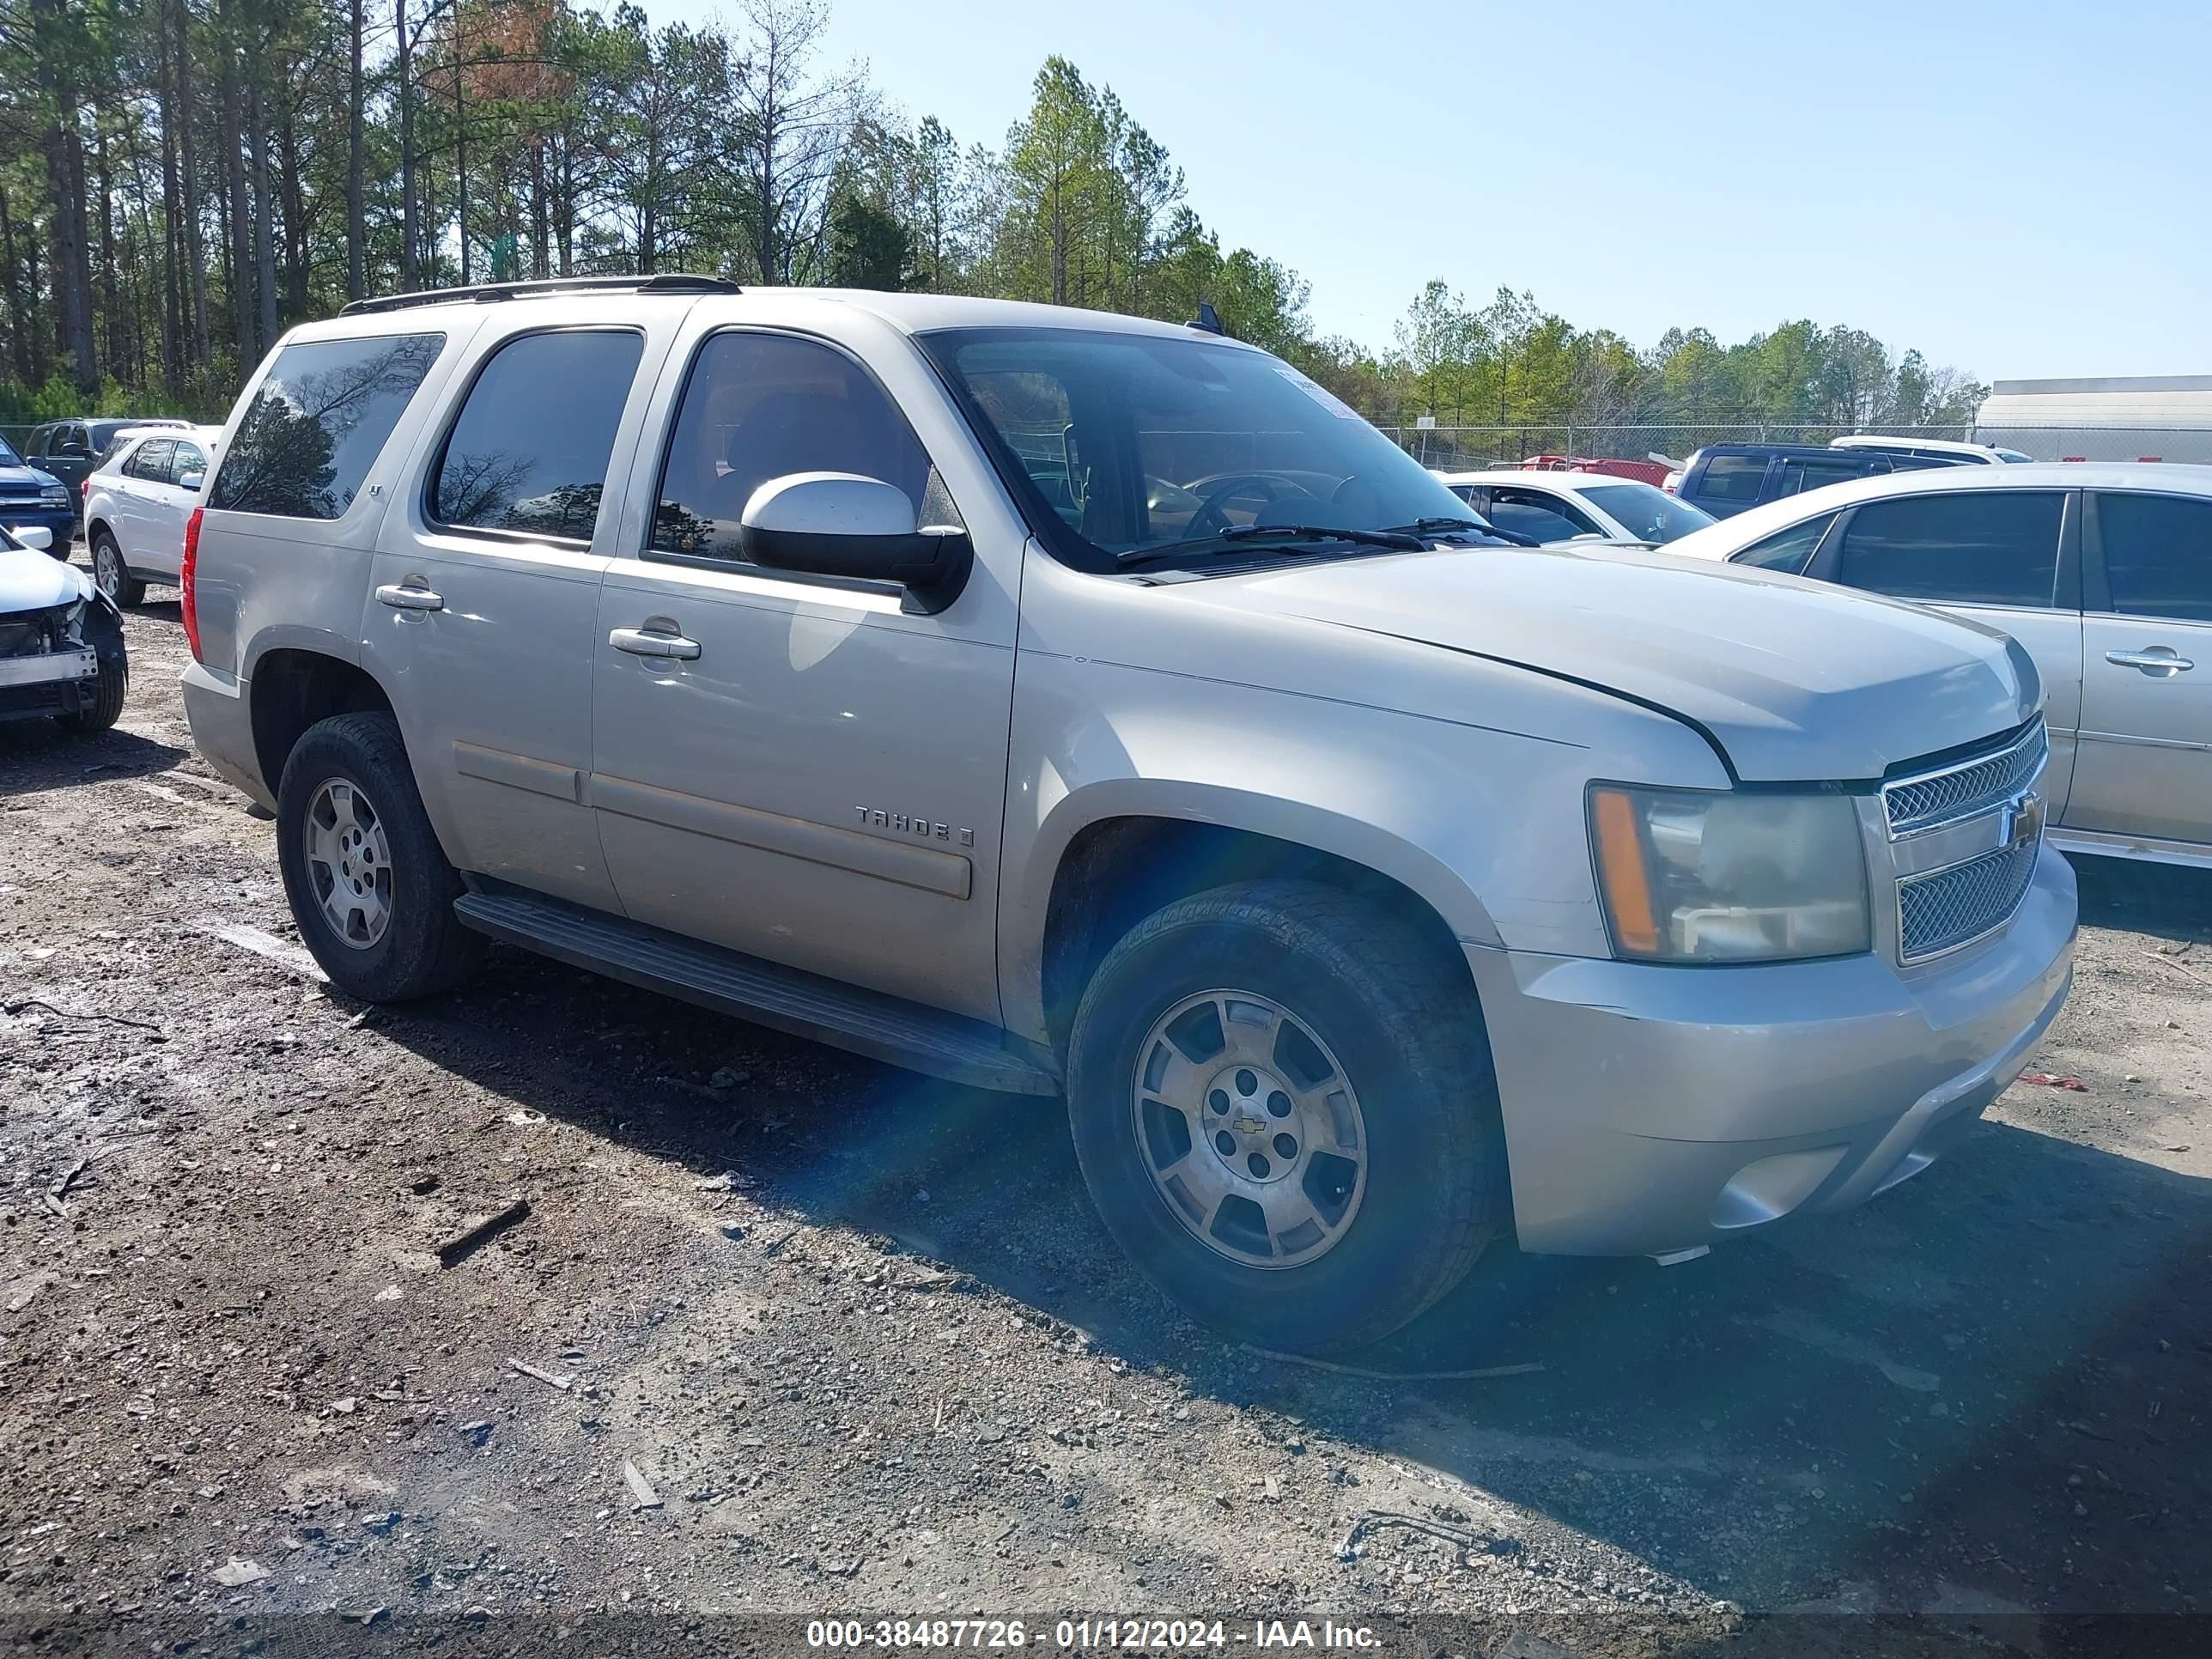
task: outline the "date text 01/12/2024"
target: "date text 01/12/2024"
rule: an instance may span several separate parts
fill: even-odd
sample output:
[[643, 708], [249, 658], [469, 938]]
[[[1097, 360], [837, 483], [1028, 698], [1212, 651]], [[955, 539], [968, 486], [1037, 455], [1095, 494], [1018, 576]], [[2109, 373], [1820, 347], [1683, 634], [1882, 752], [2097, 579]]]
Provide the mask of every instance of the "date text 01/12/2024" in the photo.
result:
[[1368, 1626], [1339, 1624], [1332, 1620], [1255, 1620], [1243, 1626], [1215, 1620], [1113, 1617], [1057, 1620], [1048, 1635], [1042, 1623], [1006, 1619], [864, 1620], [849, 1619], [809, 1621], [806, 1635], [810, 1649], [1018, 1649], [1049, 1645], [1063, 1650], [1176, 1651], [1241, 1646], [1266, 1650], [1315, 1649], [1372, 1652], [1384, 1645], [1379, 1634]]

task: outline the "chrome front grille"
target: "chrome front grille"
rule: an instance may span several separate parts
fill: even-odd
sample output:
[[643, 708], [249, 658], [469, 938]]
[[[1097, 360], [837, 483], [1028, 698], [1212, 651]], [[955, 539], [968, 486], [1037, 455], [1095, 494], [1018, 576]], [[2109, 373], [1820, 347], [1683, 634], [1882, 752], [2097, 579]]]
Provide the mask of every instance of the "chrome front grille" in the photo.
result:
[[1907, 965], [1962, 947], [1997, 930], [2011, 919], [2027, 896], [2041, 849], [2044, 806], [2035, 790], [2048, 759], [2047, 739], [2040, 721], [1990, 750], [1905, 775], [1882, 787], [1881, 795], [1895, 875], [1899, 959]]
[[1991, 754], [1972, 757], [1943, 769], [1899, 780], [1884, 787], [1882, 794], [1890, 834], [1895, 838], [1991, 810], [2014, 799], [2028, 787], [2048, 760], [2047, 740], [2043, 722], [2039, 720], [2005, 747]]
[[2026, 896], [2040, 850], [2040, 837], [2008, 846], [1940, 871], [1900, 881], [1898, 889], [1903, 959], [1911, 962], [1937, 955], [1983, 936], [2009, 918]]

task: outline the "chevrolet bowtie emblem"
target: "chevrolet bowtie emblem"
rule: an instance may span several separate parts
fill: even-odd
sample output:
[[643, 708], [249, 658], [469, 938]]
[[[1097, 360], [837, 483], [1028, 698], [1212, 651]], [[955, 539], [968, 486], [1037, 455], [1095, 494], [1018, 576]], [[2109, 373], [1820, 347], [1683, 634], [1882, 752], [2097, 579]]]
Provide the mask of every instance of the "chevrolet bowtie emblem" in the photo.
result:
[[1241, 1117], [1234, 1121], [1234, 1127], [1241, 1133], [1248, 1136], [1256, 1134], [1265, 1127], [1261, 1120], [1253, 1117]]

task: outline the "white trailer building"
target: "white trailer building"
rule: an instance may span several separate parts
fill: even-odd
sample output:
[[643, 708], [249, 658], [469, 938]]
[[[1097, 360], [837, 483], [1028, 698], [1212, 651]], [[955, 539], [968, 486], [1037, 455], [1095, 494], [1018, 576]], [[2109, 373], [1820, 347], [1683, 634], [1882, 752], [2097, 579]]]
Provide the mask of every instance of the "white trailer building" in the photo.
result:
[[2007, 380], [1995, 382], [1970, 434], [1976, 442], [2021, 450], [2038, 460], [2212, 462], [2212, 374]]

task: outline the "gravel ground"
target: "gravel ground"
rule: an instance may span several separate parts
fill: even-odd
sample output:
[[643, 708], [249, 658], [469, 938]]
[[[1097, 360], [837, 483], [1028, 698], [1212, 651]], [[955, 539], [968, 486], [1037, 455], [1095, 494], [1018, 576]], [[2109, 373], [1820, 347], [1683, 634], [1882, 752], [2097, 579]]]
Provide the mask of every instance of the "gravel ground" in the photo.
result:
[[[2097, 1615], [2195, 1610], [2212, 1532], [2212, 878], [2087, 860], [2075, 998], [2033, 1064], [2085, 1090], [2016, 1085], [1943, 1165], [1854, 1215], [1747, 1241], [1688, 1266], [1504, 1260], [1348, 1373], [1228, 1349], [1185, 1324], [1121, 1264], [1087, 1206], [1057, 1108], [921, 1080], [504, 951], [469, 991], [431, 1004], [375, 1011], [325, 995], [295, 945], [266, 825], [194, 757], [174, 685], [185, 650], [167, 592], [131, 619], [135, 684], [122, 727], [94, 740], [0, 726], [0, 1610], [53, 1647], [219, 1651], [271, 1613], [346, 1615], [410, 1652], [544, 1614], [545, 1644], [627, 1610], [666, 1637], [718, 1613], [1460, 1614], [1455, 1651], [1593, 1654], [1864, 1650], [1846, 1613], [1938, 1613], [2028, 1654], [2099, 1651]], [[441, 1265], [439, 1242], [520, 1199], [527, 1215]], [[1407, 1373], [1540, 1366], [1490, 1378], [1401, 1381]]]

